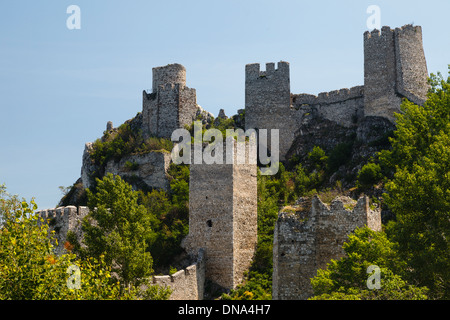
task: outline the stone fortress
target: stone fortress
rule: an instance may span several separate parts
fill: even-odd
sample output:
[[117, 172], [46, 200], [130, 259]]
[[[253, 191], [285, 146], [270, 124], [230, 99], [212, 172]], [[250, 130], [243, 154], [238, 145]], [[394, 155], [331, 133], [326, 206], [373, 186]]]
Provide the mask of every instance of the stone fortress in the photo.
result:
[[[395, 124], [394, 112], [399, 112], [402, 98], [421, 104], [426, 100], [428, 74], [422, 43], [422, 30], [420, 26], [407, 25], [393, 30], [388, 27], [364, 33], [364, 85], [315, 95], [290, 93], [289, 63], [282, 61], [277, 64], [267, 62], [265, 71], [260, 71], [260, 64], [248, 64], [245, 68], [245, 129], [280, 129], [280, 159], [284, 160], [291, 154], [294, 142], [302, 139], [306, 127], [311, 120], [327, 121], [340, 128], [354, 128], [362, 141], [368, 141], [367, 128], [374, 123]], [[257, 165], [232, 163], [218, 165], [190, 164], [189, 234], [182, 244], [194, 261], [192, 265], [172, 275], [153, 277], [153, 283], [171, 286], [174, 291], [170, 299], [203, 299], [205, 281], [209, 280], [225, 289], [234, 289], [242, 280], [251, 263], [257, 241]], [[357, 201], [344, 197], [337, 198], [328, 206], [317, 197], [310, 199], [299, 199], [295, 206], [281, 210], [275, 228], [273, 252], [273, 299], [307, 299], [312, 293], [309, 279], [315, 275], [317, 269], [325, 267], [329, 261], [343, 256], [342, 244], [354, 229], [366, 225], [374, 230], [381, 230], [380, 208], [370, 208], [368, 198], [363, 196]], [[138, 125], [146, 137], [154, 136], [169, 138], [174, 130], [191, 124], [200, 114], [209, 115], [196, 104], [196, 90], [186, 87], [186, 69], [177, 63], [153, 69], [153, 89], [149, 92], [143, 91], [143, 111], [131, 121]], [[118, 162], [108, 163], [105, 171], [123, 176], [130, 173], [124, 167], [126, 161], [135, 161], [142, 165], [134, 174], [140, 176], [148, 187], [168, 189], [167, 169], [170, 163], [170, 154], [151, 152], [145, 155], [130, 155]], [[68, 206], [39, 212], [57, 232], [61, 244], [69, 230], [81, 234], [80, 221], [88, 212], [88, 208]], [[89, 156], [92, 144], [86, 143], [80, 179], [84, 188], [91, 186], [95, 169]], [[115, 130], [109, 122], [106, 130]], [[319, 125], [311, 130], [320, 130]]]

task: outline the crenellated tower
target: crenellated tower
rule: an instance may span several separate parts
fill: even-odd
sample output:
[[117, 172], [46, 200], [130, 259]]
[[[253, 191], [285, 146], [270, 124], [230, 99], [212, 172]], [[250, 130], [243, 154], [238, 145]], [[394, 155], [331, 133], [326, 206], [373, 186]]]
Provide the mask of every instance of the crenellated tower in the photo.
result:
[[[266, 63], [266, 71], [261, 71], [259, 63], [250, 64], [246, 65], [245, 72], [245, 123], [246, 129], [279, 129], [280, 145], [280, 159], [284, 159], [284, 157], [291, 145], [294, 138], [294, 133], [292, 129], [295, 128], [296, 121], [294, 117], [294, 111], [291, 107], [290, 76], [289, 62], [279, 61], [276, 69], [274, 63]], [[270, 131], [268, 134], [270, 139]]]
[[415, 103], [421, 105], [425, 102], [428, 88], [427, 81], [428, 74], [422, 41], [422, 30], [420, 26], [407, 25], [400, 28], [392, 29], [386, 26], [382, 27], [381, 31], [376, 29], [371, 32], [364, 32], [364, 115], [384, 117], [394, 122], [394, 112], [399, 112], [402, 98], [406, 98]]

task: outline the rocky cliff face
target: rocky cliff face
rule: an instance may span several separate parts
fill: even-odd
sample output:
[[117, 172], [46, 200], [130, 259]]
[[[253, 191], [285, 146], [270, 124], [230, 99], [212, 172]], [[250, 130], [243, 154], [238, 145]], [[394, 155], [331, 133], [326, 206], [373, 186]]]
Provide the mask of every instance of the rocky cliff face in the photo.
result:
[[313, 108], [304, 113], [300, 127], [297, 131], [292, 145], [287, 154], [286, 158], [291, 159], [295, 156], [302, 164], [306, 161], [308, 153], [312, 150], [314, 146], [319, 146], [329, 155], [341, 149], [346, 159], [342, 159], [342, 164], [335, 168], [334, 173], [330, 178], [329, 185], [333, 187], [336, 180], [342, 180], [344, 187], [353, 187], [358, 172], [365, 163], [378, 152], [390, 146], [388, 138], [392, 133], [395, 127], [388, 119], [379, 117], [366, 117], [355, 120], [352, 126], [344, 126], [323, 117]]

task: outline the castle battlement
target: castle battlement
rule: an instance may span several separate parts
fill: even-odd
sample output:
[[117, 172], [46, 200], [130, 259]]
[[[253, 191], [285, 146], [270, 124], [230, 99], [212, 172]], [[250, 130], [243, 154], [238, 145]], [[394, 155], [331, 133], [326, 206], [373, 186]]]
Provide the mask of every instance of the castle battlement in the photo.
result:
[[289, 78], [289, 63], [284, 61], [277, 62], [277, 68], [275, 68], [275, 63], [271, 62], [266, 64], [266, 70], [261, 72], [260, 68], [260, 64], [258, 63], [246, 64], [246, 80], [266, 79], [266, 77], [278, 76], [279, 77], [285, 77]]
[[390, 36], [393, 35], [394, 31], [394, 30], [387, 26], [384, 26], [380, 29], [382, 30], [374, 29], [371, 31], [365, 31], [363, 35], [365, 40], [373, 39], [374, 40], [381, 38], [385, 38]]
[[49, 225], [49, 231], [55, 231], [56, 241], [57, 239], [57, 245], [55, 250], [57, 254], [63, 253], [67, 234], [70, 231], [76, 234], [80, 240], [82, 236], [81, 225], [83, 218], [87, 216], [90, 208], [82, 206], [77, 207], [73, 206], [68, 206], [38, 211], [36, 213], [43, 221]]
[[81, 216], [86, 214], [87, 207], [80, 206], [80, 207], [71, 206], [67, 206], [65, 207], [61, 207], [49, 209], [46, 209], [38, 211], [36, 213], [39, 217], [45, 220], [56, 218], [54, 219], [61, 219], [68, 218], [76, 216]]
[[364, 94], [364, 86], [357, 86], [350, 88], [344, 88], [339, 90], [335, 90], [328, 92], [322, 92], [317, 95], [307, 94], [292, 94], [292, 104], [295, 106], [300, 106], [305, 104], [310, 105], [317, 105], [319, 104], [324, 105], [328, 105], [348, 101], [346, 100], [353, 99], [362, 98]]

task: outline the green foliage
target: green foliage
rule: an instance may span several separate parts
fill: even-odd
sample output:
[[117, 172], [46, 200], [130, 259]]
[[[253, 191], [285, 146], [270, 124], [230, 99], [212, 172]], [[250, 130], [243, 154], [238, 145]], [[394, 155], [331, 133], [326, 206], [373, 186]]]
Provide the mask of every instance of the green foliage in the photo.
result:
[[[52, 243], [56, 242], [53, 232], [49, 233], [47, 223], [38, 223], [38, 217], [33, 212], [38, 208], [33, 200], [29, 203], [19, 200], [16, 196], [12, 197], [6, 194], [4, 187], [0, 192], [0, 211], [4, 219], [4, 224], [0, 232], [0, 299], [24, 300], [65, 299], [131, 299], [136, 298], [134, 289], [121, 294], [119, 283], [111, 281], [111, 272], [102, 259], [94, 259], [78, 260], [73, 253], [68, 252], [59, 256], [54, 255]], [[67, 270], [72, 265], [78, 266], [81, 272], [79, 289], [69, 289], [67, 284], [70, 279]]]
[[330, 153], [330, 154], [328, 158], [328, 168], [330, 172], [334, 172], [338, 170], [341, 166], [347, 164], [351, 158], [353, 147], [353, 142], [345, 142], [338, 144]]
[[170, 152], [173, 147], [173, 143], [171, 140], [157, 137], [150, 137], [144, 141], [141, 131], [137, 132], [131, 129], [130, 123], [124, 123], [115, 131], [111, 132], [105, 132], [104, 136], [100, 139], [97, 139], [93, 144], [93, 149], [90, 155], [95, 164], [103, 168], [110, 159], [118, 160], [124, 156], [137, 153], [147, 153], [153, 151], [159, 151], [163, 150]]
[[371, 162], [366, 164], [361, 168], [361, 169], [358, 174], [357, 183], [357, 185], [363, 188], [371, 187], [372, 186], [378, 182], [383, 178], [380, 165]]
[[402, 103], [402, 114], [397, 114], [397, 128], [391, 141], [392, 149], [381, 152], [379, 156], [380, 162], [386, 167], [392, 170], [392, 178], [385, 185], [386, 193], [383, 198], [396, 217], [396, 221], [390, 222], [387, 231], [391, 238], [399, 244], [399, 254], [408, 264], [407, 280], [416, 281], [419, 285], [429, 287], [432, 298], [445, 299], [450, 299], [450, 220], [449, 216], [450, 208], [450, 178], [449, 174], [450, 164], [450, 75], [447, 80], [432, 75], [430, 82], [432, 86], [427, 99], [423, 107], [414, 104], [406, 100]]
[[153, 227], [156, 237], [149, 247], [150, 252], [155, 260], [154, 263], [160, 267], [167, 266], [172, 262], [174, 257], [182, 252], [181, 241], [189, 232], [189, 167], [186, 165], [179, 165], [171, 164], [168, 172], [171, 177], [170, 183], [171, 189], [170, 194], [160, 190], [154, 190], [147, 193], [139, 192], [139, 202], [146, 207], [150, 214], [157, 218], [154, 222]]
[[219, 132], [220, 130], [224, 139], [225, 139], [226, 135], [226, 129], [235, 129], [236, 127], [234, 119], [232, 118], [225, 119], [221, 118], [216, 118], [213, 122], [211, 126], [211, 128], [214, 128], [219, 130]]
[[308, 159], [317, 170], [322, 170], [326, 168], [326, 163], [327, 165], [328, 158], [326, 155], [324, 150], [318, 146], [314, 146], [311, 152], [308, 153]]
[[152, 275], [152, 258], [147, 249], [148, 245], [157, 237], [152, 229], [152, 223], [156, 218], [150, 215], [144, 206], [138, 204], [138, 193], [132, 190], [130, 185], [117, 176], [108, 173], [102, 180], [98, 179], [96, 193], [87, 190], [90, 213], [83, 221], [82, 227], [85, 234], [84, 242], [88, 248], [81, 255], [97, 258], [104, 254], [106, 262], [117, 276], [123, 287], [127, 288], [131, 285], [138, 286], [142, 280]]
[[124, 166], [126, 170], [133, 171], [137, 170], [139, 168], [139, 164], [135, 162], [127, 161], [126, 162]]
[[261, 175], [258, 169], [258, 182], [257, 186], [258, 190], [257, 208], [258, 216], [257, 220], [258, 226], [258, 239], [254, 258], [250, 270], [243, 284], [239, 286], [236, 290], [232, 290], [229, 294], [223, 294], [221, 299], [246, 300], [264, 300], [271, 299], [272, 275], [272, 270], [273, 264], [272, 260], [273, 240], [274, 228], [278, 215], [280, 204], [284, 200], [280, 199], [280, 182], [276, 177], [272, 176]]
[[[312, 279], [311, 283], [314, 290], [314, 300], [328, 299], [357, 300], [394, 300], [427, 299], [427, 288], [419, 288], [409, 284], [400, 277], [405, 271], [406, 264], [399, 257], [396, 244], [388, 240], [387, 235], [383, 232], [376, 232], [366, 227], [356, 229], [354, 233], [349, 236], [348, 240], [343, 246], [346, 256], [338, 260], [331, 260], [326, 269], [318, 270], [317, 276]], [[381, 271], [380, 276], [381, 289], [368, 289], [367, 282], [368, 277], [367, 270], [370, 265], [375, 265], [379, 267]]]
[[271, 284], [272, 286], [271, 276], [265, 273], [250, 272], [249, 278], [244, 285], [240, 285], [236, 290], [234, 290], [229, 294], [224, 294], [220, 297], [224, 300], [271, 300]]

